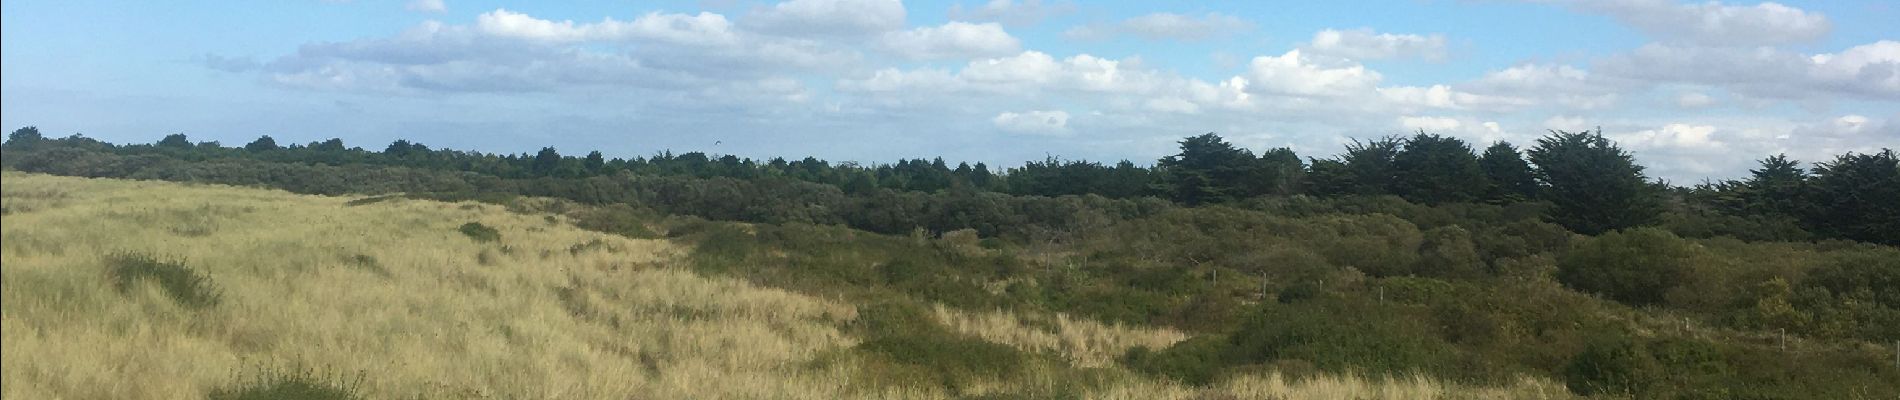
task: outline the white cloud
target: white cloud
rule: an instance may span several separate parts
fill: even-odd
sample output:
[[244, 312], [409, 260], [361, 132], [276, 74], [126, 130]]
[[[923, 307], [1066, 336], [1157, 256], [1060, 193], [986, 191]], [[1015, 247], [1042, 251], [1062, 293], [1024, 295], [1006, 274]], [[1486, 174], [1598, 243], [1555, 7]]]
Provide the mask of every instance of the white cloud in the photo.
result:
[[1680, 4], [1673, 0], [1557, 0], [1577, 9], [1609, 15], [1637, 29], [1668, 42], [1723, 46], [1745, 46], [1786, 44], [1814, 41], [1827, 35], [1833, 27], [1826, 16], [1773, 2], [1766, 2], [1750, 6], [1730, 5], [1715, 1], [1703, 3]]
[[883, 46], [893, 53], [912, 59], [970, 58], [996, 56], [1017, 53], [1021, 48], [1020, 41], [1008, 33], [997, 23], [974, 24], [962, 22], [952, 22], [936, 27], [923, 27], [887, 34], [883, 40]]
[[983, 5], [967, 9], [961, 4], [954, 4], [949, 13], [950, 18], [954, 20], [997, 22], [1012, 26], [1023, 26], [1032, 25], [1046, 18], [1073, 12], [1075, 8], [1074, 4], [1066, 2], [1052, 3], [1045, 3], [1039, 0], [1026, 0], [1019, 3], [1012, 0], [991, 0]]
[[1347, 61], [1318, 59], [1305, 55], [1299, 50], [1292, 50], [1279, 56], [1260, 56], [1252, 60], [1247, 75], [1256, 92], [1261, 92], [1303, 96], [1337, 96], [1352, 92], [1372, 89], [1382, 78], [1380, 74], [1361, 65]]
[[1747, 95], [1788, 99], [1824, 98], [1831, 94], [1846, 94], [1878, 99], [1900, 99], [1900, 41], [1885, 40], [1850, 48], [1838, 53], [1807, 56], [1776, 48], [1690, 47], [1659, 44], [1646, 45], [1628, 53], [1612, 56], [1596, 62], [1595, 68], [1604, 74], [1626, 79], [1659, 83], [1689, 83], [1718, 86]]
[[405, 8], [412, 11], [439, 13], [448, 11], [444, 0], [412, 0], [406, 4]]
[[904, 5], [899, 0], [790, 0], [770, 7], [760, 9], [742, 19], [742, 23], [762, 33], [794, 36], [817, 37], [854, 37], [895, 31], [904, 28], [906, 13]]
[[1414, 58], [1429, 60], [1443, 60], [1446, 55], [1446, 38], [1442, 35], [1429, 35], [1378, 33], [1368, 28], [1345, 30], [1328, 29], [1317, 32], [1306, 47], [1311, 52], [1353, 59], [1364, 60]]
[[1633, 132], [1608, 134], [1607, 136], [1621, 144], [1634, 150], [1654, 150], [1661, 149], [1684, 150], [1703, 152], [1711, 152], [1725, 149], [1727, 145], [1716, 138], [1717, 127], [1712, 125], [1699, 125], [1680, 123], [1670, 123], [1658, 128], [1642, 130]]
[[1164, 12], [1138, 16], [1111, 25], [1093, 24], [1074, 27], [1063, 33], [1065, 37], [1081, 40], [1105, 40], [1123, 34], [1136, 36], [1152, 40], [1169, 40], [1192, 41], [1215, 38], [1234, 34], [1252, 29], [1252, 24], [1237, 17], [1216, 13], [1209, 13], [1199, 17]]
[[1429, 132], [1438, 132], [1455, 130], [1461, 127], [1462, 123], [1455, 118], [1445, 117], [1420, 117], [1406, 116], [1399, 119], [1401, 127], [1409, 131], [1423, 130]]
[[1557, 115], [1546, 119], [1543, 123], [1543, 127], [1548, 130], [1564, 131], [1575, 132], [1589, 129], [1583, 117], [1571, 116]]
[[1002, 112], [990, 120], [998, 128], [1005, 131], [1015, 133], [1041, 135], [1065, 135], [1070, 132], [1067, 126], [1070, 115], [1064, 111], [1057, 110], [1051, 111]]

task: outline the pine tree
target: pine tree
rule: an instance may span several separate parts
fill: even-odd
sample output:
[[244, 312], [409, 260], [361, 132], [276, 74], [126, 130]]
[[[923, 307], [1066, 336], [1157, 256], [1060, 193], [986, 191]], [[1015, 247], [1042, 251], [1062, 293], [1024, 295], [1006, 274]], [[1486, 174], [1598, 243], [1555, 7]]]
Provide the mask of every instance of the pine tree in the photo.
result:
[[1181, 153], [1162, 158], [1157, 165], [1162, 173], [1161, 191], [1170, 194], [1175, 201], [1189, 205], [1196, 205], [1232, 201], [1245, 195], [1239, 184], [1253, 169], [1256, 163], [1253, 155], [1248, 150], [1237, 148], [1212, 132], [1198, 136], [1188, 137], [1180, 142]]
[[1479, 166], [1484, 171], [1488, 184], [1486, 200], [1495, 203], [1505, 203], [1523, 201], [1536, 198], [1538, 187], [1531, 166], [1522, 157], [1517, 148], [1506, 142], [1497, 142], [1486, 149], [1484, 153], [1479, 159]]
[[1477, 158], [1465, 142], [1455, 138], [1421, 132], [1404, 142], [1403, 149], [1392, 158], [1392, 170], [1404, 172], [1395, 176], [1393, 182], [1394, 192], [1412, 202], [1430, 204], [1468, 202], [1478, 199], [1486, 190], [1486, 180]]
[[1555, 222], [1577, 232], [1591, 235], [1655, 223], [1660, 214], [1659, 192], [1647, 180], [1640, 165], [1636, 165], [1631, 155], [1601, 135], [1601, 130], [1577, 132], [1553, 131], [1551, 135], [1538, 139], [1536, 146], [1529, 150], [1529, 159], [1535, 166], [1535, 176], [1543, 186], [1542, 197], [1556, 205], [1552, 216]]

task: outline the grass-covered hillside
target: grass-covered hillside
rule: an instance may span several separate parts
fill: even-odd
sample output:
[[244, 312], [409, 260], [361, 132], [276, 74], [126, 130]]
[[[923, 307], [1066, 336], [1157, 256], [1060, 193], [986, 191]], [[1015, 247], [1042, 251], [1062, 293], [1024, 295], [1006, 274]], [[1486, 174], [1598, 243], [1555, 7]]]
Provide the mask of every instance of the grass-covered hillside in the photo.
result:
[[[1203, 360], [1218, 376], [1178, 380], [1172, 371], [1195, 366], [1191, 350], [1226, 338], [1144, 323], [1102, 323], [1085, 307], [1049, 307], [1002, 295], [1027, 282], [1045, 286], [1052, 267], [1023, 252], [990, 250], [973, 240], [881, 236], [839, 228], [756, 226], [677, 218], [623, 219], [618, 235], [576, 228], [581, 207], [551, 200], [516, 200], [511, 206], [417, 200], [400, 197], [325, 197], [225, 186], [61, 177], [6, 172], [0, 188], [4, 220], [0, 249], [1, 388], [8, 399], [505, 398], [1130, 398], [1569, 398], [1560, 379], [1534, 374], [1494, 381], [1448, 379], [1425, 371], [1369, 374], [1332, 369], [1226, 368], [1230, 361]], [[852, 276], [840, 266], [812, 267], [806, 280], [788, 262], [854, 261], [910, 252], [918, 258], [875, 261], [873, 276]], [[961, 268], [993, 262], [997, 279], [977, 281], [974, 275], [909, 276], [943, 267], [941, 255], [955, 253]], [[1301, 326], [1322, 310], [1274, 310], [1248, 325]], [[932, 290], [964, 290], [966, 283], [999, 300], [966, 300]], [[1312, 307], [1371, 307], [1330, 299]], [[1402, 301], [1413, 292], [1393, 288], [1390, 302]], [[1368, 356], [1409, 349], [1367, 348]]]

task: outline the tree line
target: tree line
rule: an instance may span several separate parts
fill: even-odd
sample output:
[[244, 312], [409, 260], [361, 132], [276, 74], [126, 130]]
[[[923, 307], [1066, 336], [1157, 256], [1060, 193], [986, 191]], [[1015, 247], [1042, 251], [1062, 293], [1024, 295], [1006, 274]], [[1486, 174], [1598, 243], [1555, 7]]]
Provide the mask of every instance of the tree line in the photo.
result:
[[[1847, 153], [1802, 169], [1801, 163], [1780, 155], [1764, 158], [1747, 179], [1677, 187], [1649, 178], [1633, 156], [1597, 131], [1553, 131], [1523, 150], [1507, 142], [1492, 143], [1480, 152], [1462, 139], [1427, 133], [1354, 141], [1336, 156], [1303, 159], [1290, 148], [1275, 148], [1256, 154], [1211, 133], [1183, 138], [1178, 153], [1160, 158], [1150, 168], [1125, 160], [1112, 164], [1052, 157], [997, 172], [984, 163], [948, 165], [942, 158], [901, 160], [887, 164], [832, 163], [814, 158], [757, 160], [727, 155], [662, 152], [649, 157], [607, 158], [597, 151], [574, 157], [547, 146], [532, 154], [498, 154], [435, 148], [407, 140], [396, 140], [379, 151], [347, 146], [339, 139], [283, 146], [267, 135], [235, 148], [213, 141], [193, 143], [185, 134], [171, 134], [152, 144], [115, 145], [77, 135], [49, 140], [32, 126], [12, 132], [4, 144], [10, 149], [77, 148], [129, 156], [152, 155], [187, 161], [247, 159], [274, 163], [389, 166], [470, 173], [513, 181], [547, 179], [584, 181], [627, 176], [727, 179], [750, 182], [805, 182], [833, 187], [842, 197], [894, 199], [952, 193], [1050, 197], [1090, 195], [1108, 199], [1158, 198], [1183, 206], [1233, 204], [1263, 196], [1309, 196], [1325, 198], [1390, 195], [1423, 205], [1463, 203], [1508, 204], [1527, 202], [1548, 203], [1548, 219], [1576, 232], [1590, 234], [1664, 223], [1686, 224], [1684, 217], [1776, 233], [1759, 239], [1797, 240], [1835, 238], [1890, 244], [1900, 243], [1900, 197], [1900, 161], [1890, 149], [1874, 153]], [[1748, 235], [1717, 229], [1706, 233]]]

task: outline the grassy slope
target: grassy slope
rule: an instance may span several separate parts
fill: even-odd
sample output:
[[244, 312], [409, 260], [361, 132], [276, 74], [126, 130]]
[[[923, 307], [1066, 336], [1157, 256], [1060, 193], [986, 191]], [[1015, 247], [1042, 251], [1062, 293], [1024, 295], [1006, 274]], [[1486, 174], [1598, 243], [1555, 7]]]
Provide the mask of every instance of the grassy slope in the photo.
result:
[[[846, 332], [858, 310], [851, 304], [747, 284], [731, 278], [700, 276], [675, 267], [686, 252], [666, 241], [629, 239], [576, 229], [561, 217], [509, 213], [493, 205], [398, 200], [349, 206], [350, 199], [218, 186], [55, 177], [7, 172], [0, 189], [6, 215], [0, 229], [0, 389], [5, 398], [197, 398], [217, 388], [232, 386], [256, 370], [310, 369], [357, 378], [362, 392], [371, 398], [844, 398], [935, 398], [947, 395], [932, 385], [865, 385], [860, 362], [810, 362], [851, 348], [859, 341]], [[952, 331], [1062, 360], [1005, 381], [959, 389], [964, 394], [1009, 393], [1059, 375], [1040, 370], [1087, 368], [1116, 379], [1087, 389], [1086, 397], [1126, 398], [1261, 397], [1302, 398], [1527, 398], [1564, 396], [1561, 386], [1533, 380], [1512, 388], [1480, 389], [1418, 379], [1370, 381], [1344, 376], [1291, 381], [1271, 374], [1242, 376], [1205, 388], [1188, 388], [1124, 372], [1111, 359], [1132, 345], [1158, 347], [1184, 338], [1179, 332], [1100, 324], [1061, 316], [1020, 316], [1000, 311], [937, 309], [933, 316]], [[110, 254], [141, 253], [182, 264], [210, 278], [223, 302], [203, 309], [176, 305], [155, 285], [136, 285], [125, 294], [114, 290], [105, 266]], [[469, 221], [496, 228], [501, 240], [481, 243], [457, 231]]]

